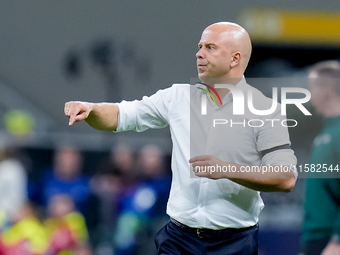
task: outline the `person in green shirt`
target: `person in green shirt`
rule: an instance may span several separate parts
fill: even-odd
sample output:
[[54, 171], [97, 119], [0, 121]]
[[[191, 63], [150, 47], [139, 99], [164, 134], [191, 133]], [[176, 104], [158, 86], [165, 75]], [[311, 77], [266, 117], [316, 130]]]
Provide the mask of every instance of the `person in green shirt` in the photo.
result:
[[[309, 169], [306, 180], [306, 190], [304, 207], [305, 209], [303, 229], [301, 240], [301, 255], [340, 255], [340, 168], [340, 66], [340, 62], [336, 61], [322, 61], [311, 67], [309, 71], [309, 88], [311, 92], [311, 102], [317, 112], [324, 117], [323, 125], [323, 129], [314, 140], [309, 164], [307, 166]], [[320, 172], [315, 171], [319, 168]]]

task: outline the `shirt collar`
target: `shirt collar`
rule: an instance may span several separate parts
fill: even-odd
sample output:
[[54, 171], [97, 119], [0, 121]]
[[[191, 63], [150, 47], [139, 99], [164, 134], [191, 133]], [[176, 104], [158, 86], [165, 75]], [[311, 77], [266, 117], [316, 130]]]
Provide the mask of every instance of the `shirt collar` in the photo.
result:
[[[244, 93], [247, 89], [247, 83], [245, 77], [243, 76], [239, 82], [234, 86], [236, 86], [242, 90]], [[205, 84], [204, 86], [204, 83], [200, 82], [198, 82], [194, 85], [197, 87], [202, 88], [207, 88]]]
[[[243, 76], [239, 82], [235, 85], [233, 86], [237, 86], [237, 87], [242, 90], [243, 94], [245, 94], [248, 88], [248, 85], [244, 76], [243, 74]], [[208, 89], [211, 93], [212, 91], [205, 85], [203, 84], [205, 83], [198, 82], [195, 86], [198, 88]], [[233, 101], [232, 93], [228, 93], [223, 99], [220, 100], [225, 101], [229, 101], [229, 100]]]
[[[244, 76], [242, 78], [235, 86], [242, 90], [243, 94], [245, 95], [247, 91], [248, 87], [247, 87], [248, 85]], [[233, 100], [233, 98], [232, 93], [228, 93], [224, 98], [223, 100]]]

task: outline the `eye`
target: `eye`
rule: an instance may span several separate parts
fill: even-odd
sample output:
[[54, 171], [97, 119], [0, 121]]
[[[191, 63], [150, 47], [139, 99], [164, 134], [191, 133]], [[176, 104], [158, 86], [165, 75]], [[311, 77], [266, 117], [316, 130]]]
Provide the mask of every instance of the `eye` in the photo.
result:
[[209, 44], [208, 49], [215, 49], [215, 46], [214, 45], [210, 45]]

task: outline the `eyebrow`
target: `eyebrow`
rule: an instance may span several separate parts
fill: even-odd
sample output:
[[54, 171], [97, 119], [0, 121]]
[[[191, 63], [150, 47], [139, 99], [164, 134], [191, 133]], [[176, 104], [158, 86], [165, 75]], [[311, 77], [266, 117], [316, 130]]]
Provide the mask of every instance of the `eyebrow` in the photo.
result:
[[217, 45], [214, 43], [198, 43], [198, 47], [203, 46], [201, 45], [211, 46], [211, 45], [216, 47]]

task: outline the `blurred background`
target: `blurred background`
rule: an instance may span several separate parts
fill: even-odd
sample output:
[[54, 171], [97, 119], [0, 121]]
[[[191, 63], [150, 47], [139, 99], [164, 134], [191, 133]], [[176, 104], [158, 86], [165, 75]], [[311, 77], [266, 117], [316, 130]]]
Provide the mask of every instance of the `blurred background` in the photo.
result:
[[[253, 41], [253, 52], [245, 78], [269, 78], [253, 84], [270, 97], [272, 87], [293, 85], [305, 87], [308, 66], [321, 60], [340, 59], [340, 3], [336, 0], [271, 1], [267, 0], [252, 1], [188, 0], [101, 1], [75, 0], [46, 1], [2, 0], [0, 6], [0, 216], [3, 250], [13, 249], [12, 254], [40, 254], [47, 250], [53, 254], [66, 250], [72, 254], [155, 254], [153, 235], [168, 220], [165, 210], [171, 179], [170, 163], [171, 143], [169, 129], [149, 130], [141, 134], [131, 132], [115, 134], [93, 130], [83, 122], [69, 127], [63, 112], [64, 102], [71, 100], [110, 102], [138, 99], [176, 83], [189, 83], [191, 78], [197, 77], [195, 52], [203, 29], [214, 22], [223, 21], [237, 22], [247, 29]], [[298, 254], [303, 214], [304, 180], [300, 178], [290, 194], [262, 193], [266, 207], [260, 215], [260, 255]], [[307, 163], [312, 142], [321, 127], [321, 118], [315, 114], [310, 104], [306, 106], [314, 114], [307, 118], [295, 107], [288, 108], [288, 117], [298, 120], [298, 126], [290, 128], [291, 144], [298, 158], [298, 165]]]

